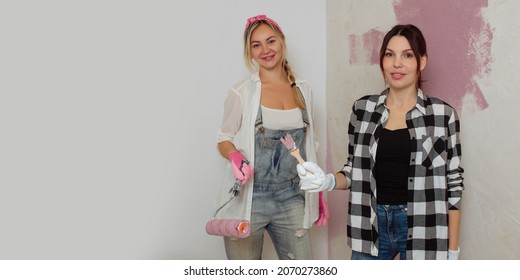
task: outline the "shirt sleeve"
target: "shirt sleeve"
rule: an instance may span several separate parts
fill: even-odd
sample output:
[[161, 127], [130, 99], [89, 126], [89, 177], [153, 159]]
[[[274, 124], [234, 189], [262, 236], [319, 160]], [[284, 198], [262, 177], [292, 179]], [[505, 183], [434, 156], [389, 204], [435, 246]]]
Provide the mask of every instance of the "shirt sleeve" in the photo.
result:
[[229, 141], [233, 143], [234, 138], [241, 126], [242, 120], [242, 114], [243, 110], [242, 99], [240, 95], [234, 90], [229, 90], [228, 94], [224, 103], [224, 112], [222, 121], [221, 126], [217, 135], [217, 143], [225, 141]]
[[[345, 175], [347, 179], [352, 180], [352, 169], [353, 165], [352, 163], [354, 152], [354, 141], [355, 125], [357, 121], [355, 110], [356, 105], [356, 101], [352, 107], [352, 111], [350, 116], [350, 120], [348, 126], [348, 141], [349, 139], [348, 148], [348, 153], [347, 160], [345, 164], [340, 172]], [[347, 187], [350, 188], [350, 186]]]
[[461, 162], [461, 157], [462, 153], [459, 135], [460, 131], [460, 123], [456, 111], [453, 109], [448, 121], [447, 158], [447, 179], [448, 201], [449, 210], [461, 210], [461, 201], [462, 191], [464, 188], [462, 175], [464, 171], [460, 164]]

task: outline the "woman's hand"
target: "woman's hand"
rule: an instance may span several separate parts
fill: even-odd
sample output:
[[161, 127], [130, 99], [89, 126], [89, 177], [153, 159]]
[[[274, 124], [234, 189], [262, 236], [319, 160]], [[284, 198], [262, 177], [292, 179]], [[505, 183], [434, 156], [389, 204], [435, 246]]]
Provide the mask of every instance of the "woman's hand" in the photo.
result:
[[252, 167], [249, 166], [249, 162], [240, 152], [236, 151], [229, 153], [229, 159], [231, 163], [233, 171], [233, 173], [236, 179], [241, 181], [243, 186], [244, 185], [245, 185], [248, 180], [253, 174], [254, 171]]
[[316, 164], [312, 162], [304, 162], [303, 165], [299, 164], [297, 165], [297, 169], [300, 180], [301, 190], [312, 192], [330, 191], [334, 189], [336, 184], [335, 177], [332, 173], [324, 174], [323, 170]]

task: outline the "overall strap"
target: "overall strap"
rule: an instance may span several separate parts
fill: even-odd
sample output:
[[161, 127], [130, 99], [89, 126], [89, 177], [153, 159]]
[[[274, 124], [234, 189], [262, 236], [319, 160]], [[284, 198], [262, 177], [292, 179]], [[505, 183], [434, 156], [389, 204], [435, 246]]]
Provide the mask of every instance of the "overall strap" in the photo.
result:
[[255, 127], [257, 127], [259, 131], [263, 133], [265, 130], [263, 126], [263, 122], [262, 115], [261, 105], [259, 105], [257, 114], [255, 123]]
[[308, 114], [306, 109], [301, 109], [302, 117], [304, 125], [303, 130], [304, 128], [304, 132], [306, 132], [307, 127], [309, 124], [309, 119]]

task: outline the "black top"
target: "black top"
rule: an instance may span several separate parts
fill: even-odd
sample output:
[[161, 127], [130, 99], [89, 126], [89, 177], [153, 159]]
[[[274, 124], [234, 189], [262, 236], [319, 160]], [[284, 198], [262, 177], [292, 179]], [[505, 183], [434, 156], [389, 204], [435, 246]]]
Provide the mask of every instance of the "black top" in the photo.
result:
[[374, 169], [374, 175], [377, 187], [377, 204], [388, 204], [392, 205], [399, 204], [407, 204], [407, 182], [409, 171], [409, 166], [411, 151], [411, 141], [407, 128], [392, 130], [383, 129], [379, 138], [376, 156], [376, 161]]

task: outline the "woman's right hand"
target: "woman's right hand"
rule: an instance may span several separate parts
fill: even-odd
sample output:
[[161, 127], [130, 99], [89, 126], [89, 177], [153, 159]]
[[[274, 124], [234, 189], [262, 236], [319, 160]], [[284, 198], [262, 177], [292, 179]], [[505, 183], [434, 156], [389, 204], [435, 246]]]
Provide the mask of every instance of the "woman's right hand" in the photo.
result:
[[302, 165], [300, 164], [297, 165], [297, 170], [300, 180], [301, 190], [312, 192], [330, 191], [334, 189], [336, 185], [335, 177], [332, 173], [325, 174], [321, 168], [315, 163], [311, 162], [304, 162]]
[[231, 163], [234, 176], [236, 179], [241, 181], [242, 185], [245, 185], [250, 177], [252, 176], [254, 171], [252, 167], [249, 166], [249, 162], [241, 153], [237, 151], [234, 151], [230, 153], [228, 157]]

